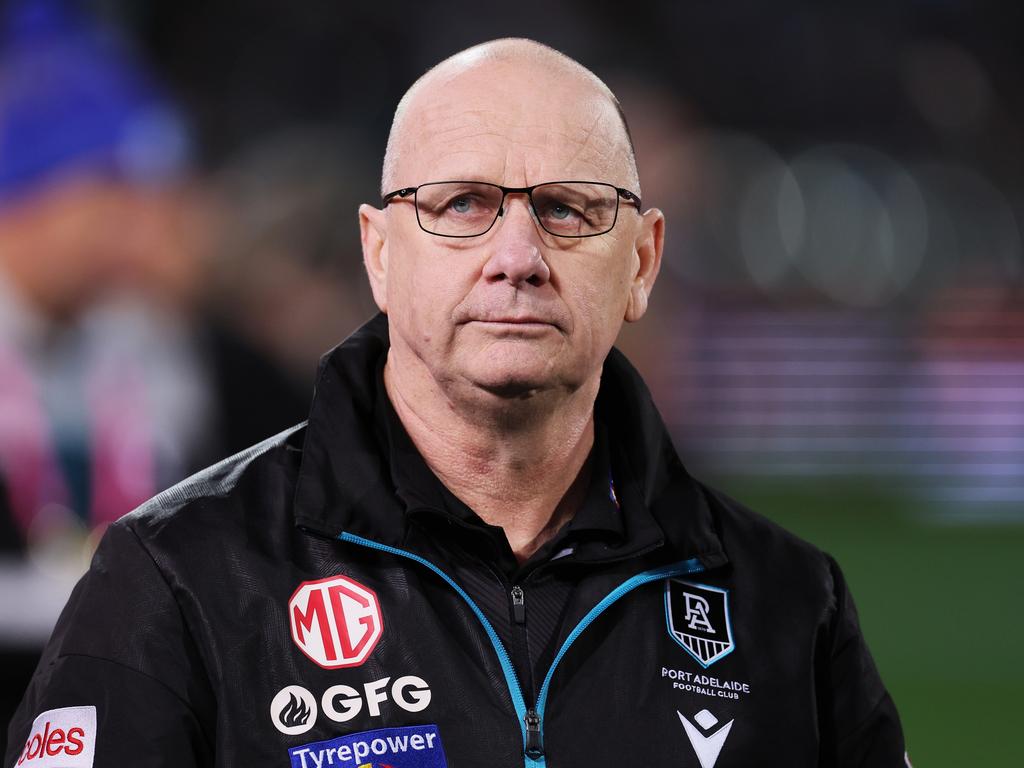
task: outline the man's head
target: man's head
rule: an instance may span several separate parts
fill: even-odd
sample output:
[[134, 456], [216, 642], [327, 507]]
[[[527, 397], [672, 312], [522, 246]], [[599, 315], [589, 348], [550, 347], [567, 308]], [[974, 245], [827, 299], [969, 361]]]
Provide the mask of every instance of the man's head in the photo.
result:
[[[420, 229], [414, 195], [398, 197], [383, 210], [364, 205], [360, 210], [364, 256], [376, 303], [389, 315], [392, 345], [391, 362], [404, 375], [426, 375], [451, 399], [519, 399], [547, 393], [572, 393], [586, 386], [596, 392], [601, 366], [623, 322], [641, 318], [660, 263], [664, 219], [656, 209], [643, 213], [625, 197], [613, 195], [619, 209], [614, 227], [605, 234], [581, 238], [556, 237], [537, 225], [526, 194], [508, 194], [493, 226], [484, 234], [466, 238], [442, 237]], [[519, 188], [546, 182], [575, 180], [599, 182], [640, 194], [632, 146], [617, 100], [596, 76], [561, 53], [528, 40], [498, 40], [463, 51], [433, 68], [412, 86], [399, 104], [390, 135], [382, 180], [383, 193], [437, 181], [470, 180]], [[460, 198], [458, 212], [476, 203]]]

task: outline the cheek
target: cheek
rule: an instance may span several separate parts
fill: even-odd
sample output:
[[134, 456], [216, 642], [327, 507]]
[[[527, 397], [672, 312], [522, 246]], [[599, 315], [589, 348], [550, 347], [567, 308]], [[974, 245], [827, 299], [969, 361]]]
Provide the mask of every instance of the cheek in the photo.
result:
[[393, 255], [389, 268], [387, 291], [389, 314], [393, 322], [400, 324], [411, 335], [425, 342], [429, 342], [450, 332], [452, 311], [461, 299], [460, 286], [457, 272], [446, 263], [443, 254], [420, 254], [405, 252]]
[[604, 347], [612, 344], [623, 321], [628, 297], [629, 277], [624, 267], [595, 260], [596, 266], [573, 278], [566, 280], [566, 288], [571, 298], [572, 310], [575, 317], [575, 327], [589, 337], [588, 344], [598, 352]]

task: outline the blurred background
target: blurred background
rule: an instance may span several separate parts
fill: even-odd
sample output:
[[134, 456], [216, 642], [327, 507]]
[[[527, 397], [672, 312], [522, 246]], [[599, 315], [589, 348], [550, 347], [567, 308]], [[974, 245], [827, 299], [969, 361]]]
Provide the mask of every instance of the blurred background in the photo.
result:
[[1024, 12], [1019, 4], [944, 0], [889, 2], [662, 2], [368, 3], [198, 0], [8, 0], [0, 3], [0, 721], [15, 707], [57, 615], [106, 524], [187, 474], [305, 418], [317, 359], [374, 312], [360, 264], [356, 206], [378, 198], [379, 168], [392, 111], [403, 91], [426, 68], [461, 48], [496, 36], [523, 35], [548, 43], [590, 66], [621, 97], [637, 146], [644, 200], [668, 215], [665, 262], [647, 319], [624, 332], [621, 345], [645, 375], [690, 470], [835, 554], [851, 582], [870, 644], [904, 719], [911, 756], [919, 766], [1020, 765], [1015, 729], [1024, 715], [1024, 576]]

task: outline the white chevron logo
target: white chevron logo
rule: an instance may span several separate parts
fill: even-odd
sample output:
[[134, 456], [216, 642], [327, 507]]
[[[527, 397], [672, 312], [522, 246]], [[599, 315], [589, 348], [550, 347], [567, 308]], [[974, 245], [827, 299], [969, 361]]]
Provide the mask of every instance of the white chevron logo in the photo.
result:
[[734, 720], [730, 721], [713, 734], [703, 735], [702, 730], [707, 731], [718, 723], [718, 719], [705, 708], [694, 716], [695, 725], [688, 720], [681, 712], [677, 712], [702, 768], [713, 768], [724, 745], [733, 724]]

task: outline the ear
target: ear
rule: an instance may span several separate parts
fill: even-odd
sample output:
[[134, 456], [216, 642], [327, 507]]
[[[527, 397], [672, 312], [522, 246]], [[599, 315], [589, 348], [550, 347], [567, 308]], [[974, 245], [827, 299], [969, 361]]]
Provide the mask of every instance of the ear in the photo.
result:
[[634, 251], [638, 260], [638, 269], [630, 286], [625, 318], [626, 322], [636, 322], [644, 315], [647, 309], [649, 296], [660, 269], [664, 242], [664, 216], [659, 209], [650, 209], [644, 213], [640, 230], [634, 243]]
[[359, 208], [360, 231], [364, 265], [366, 269], [373, 297], [380, 311], [387, 313], [387, 287], [388, 265], [387, 240], [387, 220], [386, 211], [363, 203]]

